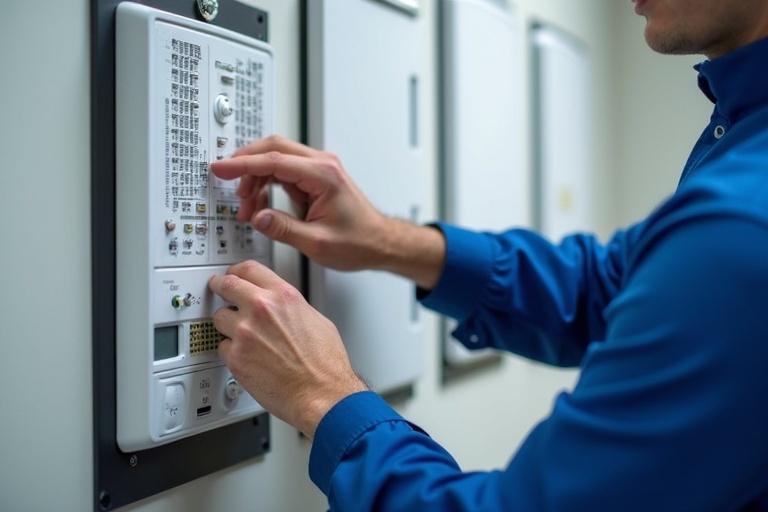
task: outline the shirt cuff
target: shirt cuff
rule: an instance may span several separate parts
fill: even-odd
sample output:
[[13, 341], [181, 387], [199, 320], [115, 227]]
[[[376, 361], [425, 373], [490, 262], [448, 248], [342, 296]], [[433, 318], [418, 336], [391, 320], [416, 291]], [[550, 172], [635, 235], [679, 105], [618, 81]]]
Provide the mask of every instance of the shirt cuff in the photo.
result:
[[369, 391], [363, 391], [347, 396], [331, 408], [321, 421], [316, 430], [309, 461], [309, 476], [324, 494], [328, 494], [332, 475], [346, 452], [363, 434], [384, 422], [399, 421], [407, 422], [380, 397], [376, 393]]
[[417, 298], [425, 307], [458, 320], [463, 320], [478, 306], [480, 298], [492, 273], [494, 250], [492, 238], [485, 234], [464, 229], [446, 223], [439, 223], [432, 225], [443, 233], [446, 241], [446, 258], [442, 274], [436, 286], [431, 291], [417, 288]]

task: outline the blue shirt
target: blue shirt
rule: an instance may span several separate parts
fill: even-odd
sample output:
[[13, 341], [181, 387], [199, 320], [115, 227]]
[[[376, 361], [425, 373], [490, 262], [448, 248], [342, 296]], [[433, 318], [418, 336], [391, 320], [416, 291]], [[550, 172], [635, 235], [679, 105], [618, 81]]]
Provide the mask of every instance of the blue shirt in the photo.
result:
[[[332, 511], [595, 511], [678, 511], [768, 510], [768, 38], [697, 66], [702, 91], [715, 102], [714, 115], [692, 152], [676, 192], [644, 221], [616, 233], [605, 246], [589, 235], [575, 234], [554, 245], [531, 231], [516, 229], [499, 234], [475, 233], [445, 224], [439, 225], [447, 241], [446, 263], [439, 284], [422, 298], [425, 306], [460, 320], [454, 336], [470, 348], [493, 347], [557, 366], [579, 366], [582, 372], [574, 390], [557, 396], [551, 415], [535, 427], [503, 471], [465, 473], [442, 447], [371, 392], [354, 394], [341, 401], [324, 417], [316, 432], [310, 460], [310, 477], [328, 497]], [[505, 390], [495, 390], [502, 404]], [[481, 438], [483, 432], [466, 432]]]

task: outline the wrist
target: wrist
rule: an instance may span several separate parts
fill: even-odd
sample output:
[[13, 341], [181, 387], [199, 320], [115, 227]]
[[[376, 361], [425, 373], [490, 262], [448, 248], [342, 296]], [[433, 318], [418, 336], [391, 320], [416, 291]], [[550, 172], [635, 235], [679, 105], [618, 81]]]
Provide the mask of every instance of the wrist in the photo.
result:
[[337, 404], [346, 397], [355, 393], [368, 390], [364, 383], [358, 380], [342, 387], [337, 387], [321, 393], [317, 393], [303, 403], [300, 409], [300, 413], [296, 422], [295, 426], [309, 438], [313, 439], [318, 426], [327, 413]]
[[445, 240], [443, 234], [437, 228], [421, 226], [397, 219], [386, 218], [382, 234], [380, 257], [376, 270], [382, 270], [394, 273], [412, 280], [421, 287], [430, 289], [435, 286], [442, 272], [445, 256]]

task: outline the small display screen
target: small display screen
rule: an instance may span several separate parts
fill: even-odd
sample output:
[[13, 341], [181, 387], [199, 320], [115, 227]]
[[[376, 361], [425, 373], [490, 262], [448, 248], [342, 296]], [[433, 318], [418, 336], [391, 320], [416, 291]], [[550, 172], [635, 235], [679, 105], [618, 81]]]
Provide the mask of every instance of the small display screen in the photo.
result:
[[154, 339], [154, 361], [157, 361], [178, 356], [179, 351], [178, 344], [178, 326], [174, 325], [173, 326], [157, 327], [155, 328]]

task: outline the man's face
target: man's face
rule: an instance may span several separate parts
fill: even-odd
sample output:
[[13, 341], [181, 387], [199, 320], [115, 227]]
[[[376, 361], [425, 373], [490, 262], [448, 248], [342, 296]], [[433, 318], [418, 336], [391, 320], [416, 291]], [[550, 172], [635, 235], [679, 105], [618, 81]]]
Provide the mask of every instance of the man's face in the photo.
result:
[[768, 34], [768, 0], [633, 0], [636, 12], [646, 18], [645, 38], [649, 46], [657, 52], [670, 54], [705, 54], [713, 58]]

